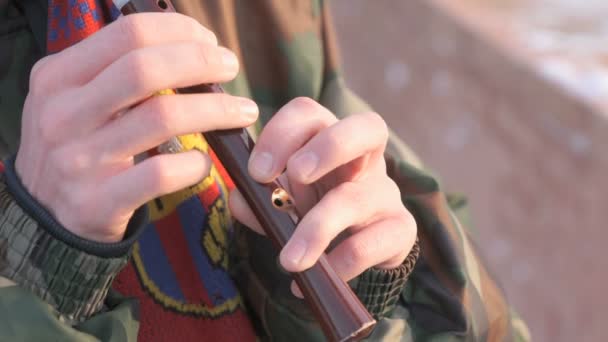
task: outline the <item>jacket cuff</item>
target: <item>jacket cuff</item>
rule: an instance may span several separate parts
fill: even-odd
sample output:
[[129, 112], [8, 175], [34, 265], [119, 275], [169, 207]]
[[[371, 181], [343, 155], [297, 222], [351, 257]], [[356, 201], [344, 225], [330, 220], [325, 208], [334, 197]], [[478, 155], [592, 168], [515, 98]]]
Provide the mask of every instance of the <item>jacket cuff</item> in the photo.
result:
[[399, 267], [387, 270], [375, 268], [371, 268], [358, 277], [356, 283], [352, 284], [353, 289], [361, 301], [372, 315], [378, 320], [389, 314], [394, 308], [398, 302], [401, 293], [406, 283], [407, 279], [413, 270], [420, 253], [420, 246], [417, 240], [405, 260]]
[[7, 191], [11, 194], [15, 201], [23, 210], [28, 215], [40, 225], [48, 234], [61, 241], [69, 246], [95, 256], [109, 258], [114, 258], [123, 256], [128, 253], [143, 231], [148, 220], [148, 209], [145, 205], [135, 211], [129, 223], [123, 240], [115, 243], [103, 243], [89, 240], [82, 238], [68, 230], [60, 223], [30, 194], [22, 183], [16, 172], [14, 164], [15, 157], [6, 160], [4, 164]]
[[0, 276], [8, 278], [32, 292], [54, 307], [61, 317], [71, 322], [78, 322], [86, 319], [101, 310], [108, 291], [116, 275], [126, 265], [131, 247], [145, 226], [148, 216], [146, 206], [137, 210], [129, 224], [129, 233], [122, 242], [106, 244], [82, 239], [61, 226], [24, 188], [14, 171], [12, 160], [5, 162], [5, 173], [0, 174]]

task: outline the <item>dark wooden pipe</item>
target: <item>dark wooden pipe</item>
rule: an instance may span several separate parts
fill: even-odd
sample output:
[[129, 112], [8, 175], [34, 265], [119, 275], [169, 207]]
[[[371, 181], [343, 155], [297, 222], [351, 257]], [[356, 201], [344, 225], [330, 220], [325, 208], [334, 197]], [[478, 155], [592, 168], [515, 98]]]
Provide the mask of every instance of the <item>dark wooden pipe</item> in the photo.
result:
[[[288, 205], [272, 195], [276, 191], [283, 191], [281, 185], [276, 181], [266, 184], [257, 183], [249, 175], [247, 165], [254, 143], [245, 129], [233, 129], [203, 133], [204, 137], [221, 162], [255, 214], [267, 235], [279, 250], [283, 248], [297, 227], [288, 210], [281, 210], [281, 206]], [[357, 341], [369, 335], [376, 322], [347, 284], [334, 271], [324, 254], [314, 266], [304, 272], [291, 273], [329, 341]], [[141, 12], [176, 12], [170, 0], [113, 0], [124, 15]], [[207, 84], [180, 90], [181, 93], [213, 93], [224, 92], [219, 85]]]

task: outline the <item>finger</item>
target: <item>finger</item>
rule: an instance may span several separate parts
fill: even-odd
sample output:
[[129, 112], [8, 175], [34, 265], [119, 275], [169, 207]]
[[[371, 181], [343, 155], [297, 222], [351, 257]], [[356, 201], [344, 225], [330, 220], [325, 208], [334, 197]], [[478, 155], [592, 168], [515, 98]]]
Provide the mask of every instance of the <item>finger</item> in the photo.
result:
[[94, 133], [87, 142], [90, 146], [90, 151], [97, 151], [100, 159], [106, 161], [111, 161], [132, 156], [156, 147], [172, 137], [190, 133], [200, 132], [241, 127], [245, 127], [254, 123], [258, 115], [258, 107], [252, 100], [231, 96], [227, 94], [194, 94], [184, 95], [155, 96], [125, 113], [117, 119], [111, 121]]
[[[287, 170], [289, 179], [304, 184], [310, 184], [343, 165], [357, 160], [364, 161], [369, 158], [376, 159], [381, 158], [387, 142], [388, 132], [386, 124], [380, 116], [374, 113], [349, 116], [317, 134], [297, 152], [293, 151], [281, 155], [281, 159], [288, 155]], [[360, 171], [360, 164], [354, 173]]]
[[111, 178], [100, 187], [102, 198], [112, 198], [111, 204], [115, 206], [114, 212], [130, 212], [151, 200], [158, 197], [175, 192], [197, 183], [209, 174], [211, 163], [209, 156], [197, 151], [190, 151], [182, 153], [158, 155], [147, 159], [119, 174]]
[[43, 59], [45, 66], [42, 73], [39, 65], [32, 70], [32, 77], [38, 82], [32, 82], [32, 84], [51, 90], [60, 84], [64, 86], [72, 86], [82, 85], [90, 81], [101, 71], [120, 57], [129, 52], [140, 48], [169, 43], [189, 41], [217, 45], [217, 40], [214, 33], [205, 28], [192, 18], [181, 14], [173, 13], [141, 13], [120, 18], [83, 41], [66, 49], [59, 54]]
[[234, 189], [230, 194], [229, 199], [229, 206], [231, 214], [235, 217], [236, 221], [237, 220], [257, 233], [262, 235], [266, 235], [261, 225], [255, 216], [255, 215], [238, 189]]
[[296, 297], [302, 299], [304, 298], [304, 296], [301, 290], [295, 281], [292, 281], [290, 287], [292, 294]]
[[260, 182], [268, 182], [277, 177], [284, 169], [289, 156], [296, 151], [321, 130], [337, 122], [337, 118], [325, 108], [308, 98], [296, 98], [280, 109], [266, 125], [258, 138], [249, 162], [249, 172], [254, 179]]
[[387, 193], [393, 191], [388, 186], [386, 191], [379, 190], [385, 187], [378, 183], [375, 190], [361, 183], [348, 182], [341, 184], [327, 193], [316, 206], [311, 209], [301, 220], [291, 238], [280, 253], [280, 262], [285, 269], [291, 272], [299, 272], [307, 269], [313, 265], [336, 237], [343, 231], [350, 227], [365, 226], [387, 214], [388, 208], [395, 208], [394, 199], [396, 195]]
[[[234, 189], [231, 193], [229, 197], [229, 206], [231, 214], [239, 221], [259, 234], [266, 235], [265, 231], [253, 212], [251, 208], [242, 194], [238, 189]], [[278, 177], [280, 181], [284, 186], [285, 190], [289, 193], [291, 190], [284, 174]]]
[[377, 222], [347, 238], [328, 254], [328, 258], [335, 271], [343, 280], [348, 281], [361, 274], [370, 267], [377, 267], [391, 269], [399, 266], [405, 259], [415, 242], [416, 226], [413, 220], [398, 218], [392, 218]]
[[98, 125], [105, 122], [114, 114], [146, 99], [159, 90], [186, 87], [198, 84], [224, 82], [234, 78], [238, 71], [238, 61], [234, 53], [225, 48], [195, 43], [175, 43], [177, 44], [150, 47], [134, 51], [122, 57], [100, 73], [96, 78], [82, 88], [81, 95], [86, 100], [87, 107], [79, 109], [80, 114], [76, 119], [85, 120], [92, 125]]

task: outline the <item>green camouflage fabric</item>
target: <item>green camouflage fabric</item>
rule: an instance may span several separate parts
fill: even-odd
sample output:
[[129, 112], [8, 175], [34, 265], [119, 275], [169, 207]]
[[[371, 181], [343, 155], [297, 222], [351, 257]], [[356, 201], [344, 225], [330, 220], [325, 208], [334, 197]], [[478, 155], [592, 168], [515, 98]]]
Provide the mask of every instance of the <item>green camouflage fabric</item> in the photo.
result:
[[[369, 341], [529, 341], [530, 336], [525, 324], [510, 308], [503, 293], [476, 251], [466, 224], [466, 201], [443, 193], [436, 179], [429, 174], [411, 151], [393, 133], [386, 152], [388, 174], [399, 184], [404, 203], [417, 220], [421, 254], [416, 266], [396, 300], [384, 311]], [[371, 110], [366, 104], [348, 89], [341, 75], [333, 28], [326, 4], [320, 0], [255, 0], [247, 1], [225, 0], [175, 0], [174, 4], [179, 11], [194, 17], [217, 34], [221, 43], [234, 51], [241, 60], [242, 69], [236, 80], [224, 86], [230, 93], [253, 98], [261, 108], [261, 119], [251, 133], [257, 134], [280, 107], [295, 97], [304, 96], [317, 100], [340, 117]], [[233, 272], [262, 340], [323, 341], [323, 336], [307, 310], [288, 292], [288, 277], [276, 268], [275, 253], [267, 240], [244, 229], [239, 229], [231, 253], [234, 265]], [[135, 341], [138, 327], [136, 304], [110, 292], [102, 311], [85, 322], [70, 326], [57, 319], [51, 305], [5, 279], [0, 284], [0, 341], [18, 336], [20, 340]], [[0, 157], [15, 152], [18, 147], [21, 111], [26, 94], [29, 71], [43, 50], [24, 12], [15, 4], [28, 1], [0, 0]], [[356, 288], [375, 281], [373, 273], [367, 273], [350, 284]], [[0, 263], [6, 263], [6, 258], [0, 257]]]
[[37, 222], [27, 216], [6, 190], [6, 186], [0, 174], [0, 258], [2, 262], [0, 266], [0, 276], [19, 284], [23, 288], [31, 291], [62, 313], [62, 318], [69, 322], [75, 322], [80, 317], [87, 317], [101, 310], [111, 283], [119, 270], [123, 268], [128, 260], [124, 257], [114, 258], [103, 258], [87, 254], [71, 247], [56, 239], [39, 227]]
[[21, 113], [24, 99], [28, 89], [29, 72], [35, 61], [41, 57], [41, 52], [28, 28], [28, 24], [26, 19], [15, 6], [9, 6], [8, 0], [0, 0], [0, 115], [2, 121], [0, 125], [0, 155], [5, 155], [10, 151], [15, 151], [19, 140]]

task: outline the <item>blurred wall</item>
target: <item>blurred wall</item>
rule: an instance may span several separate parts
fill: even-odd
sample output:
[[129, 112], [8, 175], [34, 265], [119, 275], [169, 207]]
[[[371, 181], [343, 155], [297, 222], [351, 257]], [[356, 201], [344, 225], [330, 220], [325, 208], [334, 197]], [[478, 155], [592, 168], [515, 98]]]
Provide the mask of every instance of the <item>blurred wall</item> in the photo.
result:
[[608, 276], [604, 254], [608, 233], [607, 177], [608, 173], [608, 118], [560, 88], [539, 77], [519, 58], [442, 8], [424, 0], [389, 1], [351, 0], [332, 0], [332, 5], [343, 56], [345, 73], [352, 88], [366, 99], [441, 178], [449, 191], [464, 192], [469, 196], [477, 235], [477, 243], [506, 290], [509, 299], [528, 323], [535, 341], [607, 341], [608, 337], [603, 322], [608, 313], [608, 299], [604, 289]]

